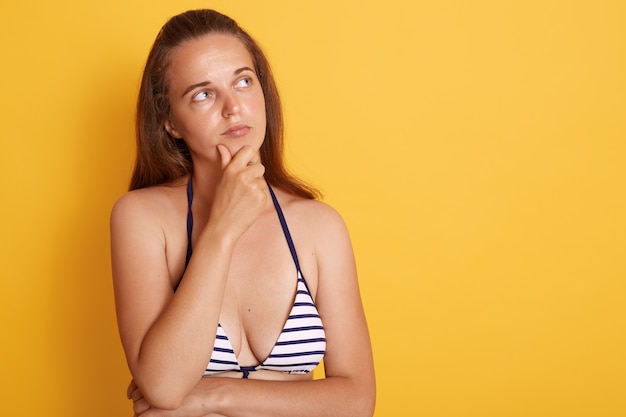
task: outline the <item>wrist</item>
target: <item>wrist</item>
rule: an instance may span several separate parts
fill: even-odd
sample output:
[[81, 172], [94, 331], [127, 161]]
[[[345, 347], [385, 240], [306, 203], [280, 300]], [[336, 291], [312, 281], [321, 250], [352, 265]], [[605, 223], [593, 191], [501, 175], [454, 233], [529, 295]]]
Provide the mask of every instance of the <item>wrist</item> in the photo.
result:
[[237, 241], [238, 237], [231, 231], [229, 227], [223, 227], [219, 224], [214, 224], [209, 221], [203, 230], [199, 238], [199, 242], [207, 242], [205, 244], [214, 248], [223, 253], [229, 253], [233, 251]]
[[213, 415], [213, 414], [226, 415], [226, 410], [229, 410], [228, 405], [229, 391], [228, 387], [233, 380], [227, 377], [222, 378], [218, 377], [204, 377], [200, 385], [203, 385], [202, 394], [198, 396], [197, 401], [199, 401], [199, 408], [202, 412]]

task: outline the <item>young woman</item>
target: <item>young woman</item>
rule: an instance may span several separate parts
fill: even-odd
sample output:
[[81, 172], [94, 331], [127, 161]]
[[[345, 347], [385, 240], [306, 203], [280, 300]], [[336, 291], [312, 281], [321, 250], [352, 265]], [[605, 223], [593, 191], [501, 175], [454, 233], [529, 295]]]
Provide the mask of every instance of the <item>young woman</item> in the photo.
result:
[[[137, 107], [137, 160], [129, 191], [116, 202], [111, 215], [112, 262], [119, 330], [133, 380], [127, 390], [137, 416], [291, 416], [372, 416], [375, 402], [375, 383], [371, 347], [359, 292], [352, 250], [345, 224], [334, 210], [316, 199], [318, 193], [287, 173], [282, 160], [282, 117], [279, 96], [267, 61], [256, 42], [231, 19], [212, 10], [193, 10], [171, 18], [158, 34], [145, 66]], [[325, 378], [313, 380], [311, 371], [324, 359]]]

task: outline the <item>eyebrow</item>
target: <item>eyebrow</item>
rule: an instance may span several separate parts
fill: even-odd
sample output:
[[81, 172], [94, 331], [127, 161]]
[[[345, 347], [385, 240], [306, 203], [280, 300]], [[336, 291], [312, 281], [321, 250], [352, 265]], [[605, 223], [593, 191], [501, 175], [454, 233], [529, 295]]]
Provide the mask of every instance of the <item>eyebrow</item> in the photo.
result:
[[[204, 87], [211, 84], [211, 81], [205, 81], [191, 85], [186, 88], [181, 96], [182, 97], [183, 97], [190, 92], [195, 89], [200, 87]], [[255, 72], [252, 68], [245, 66], [247, 67], [241, 67], [234, 71], [233, 75], [238, 75], [246, 70], [255, 73]]]

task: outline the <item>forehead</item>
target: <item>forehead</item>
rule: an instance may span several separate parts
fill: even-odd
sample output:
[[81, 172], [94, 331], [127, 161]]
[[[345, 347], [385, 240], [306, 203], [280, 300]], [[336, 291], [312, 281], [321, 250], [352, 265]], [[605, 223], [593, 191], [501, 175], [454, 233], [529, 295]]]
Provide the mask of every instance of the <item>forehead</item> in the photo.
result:
[[187, 41], [172, 51], [168, 68], [168, 76], [172, 89], [179, 82], [217, 81], [219, 77], [232, 75], [233, 71], [243, 67], [249, 67], [255, 70], [252, 57], [241, 40], [231, 35], [225, 34], [207, 34], [195, 39]]

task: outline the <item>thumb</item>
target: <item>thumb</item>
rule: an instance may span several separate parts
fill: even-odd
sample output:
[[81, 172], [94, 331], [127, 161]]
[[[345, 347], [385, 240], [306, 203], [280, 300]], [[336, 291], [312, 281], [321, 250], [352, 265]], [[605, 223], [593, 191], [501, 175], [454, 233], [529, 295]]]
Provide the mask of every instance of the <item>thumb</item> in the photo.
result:
[[230, 152], [227, 147], [221, 144], [220, 144], [216, 146], [221, 158], [222, 168], [225, 169], [228, 165], [232, 159], [232, 156]]

